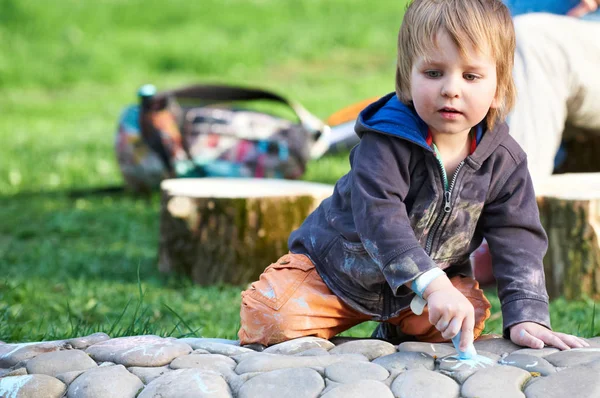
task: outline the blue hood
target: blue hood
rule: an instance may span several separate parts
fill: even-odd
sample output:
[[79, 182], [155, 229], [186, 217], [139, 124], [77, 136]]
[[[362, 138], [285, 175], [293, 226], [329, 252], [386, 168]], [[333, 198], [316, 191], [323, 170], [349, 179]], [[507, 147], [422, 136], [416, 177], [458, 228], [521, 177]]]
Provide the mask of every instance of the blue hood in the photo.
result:
[[[417, 114], [415, 110], [399, 101], [395, 93], [390, 93], [365, 108], [359, 115], [355, 129], [360, 138], [365, 131], [372, 131], [402, 138], [420, 146], [429, 151], [433, 151], [426, 141], [428, 134], [428, 126]], [[475, 127], [477, 146], [479, 144], [486, 130], [487, 131], [485, 119]]]
[[398, 137], [405, 139], [430, 151], [432, 150], [427, 144], [426, 140], [428, 133], [428, 127], [424, 121], [419, 117], [413, 109], [402, 103], [398, 99], [395, 93], [390, 93], [371, 104], [360, 113], [357, 121], [356, 130], [359, 136], [364, 132], [368, 130]]

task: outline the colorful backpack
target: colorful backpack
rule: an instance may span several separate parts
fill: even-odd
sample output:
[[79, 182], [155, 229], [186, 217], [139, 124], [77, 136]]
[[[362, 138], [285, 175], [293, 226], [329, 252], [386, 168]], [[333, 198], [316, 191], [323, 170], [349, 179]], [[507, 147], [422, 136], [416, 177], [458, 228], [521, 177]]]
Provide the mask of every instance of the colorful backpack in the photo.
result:
[[[144, 85], [138, 92], [139, 104], [127, 107], [120, 117], [115, 146], [119, 165], [128, 188], [135, 191], [148, 191], [157, 187], [163, 178], [190, 177], [237, 177], [298, 179], [304, 173], [307, 161], [312, 158], [318, 158], [327, 150], [328, 144], [326, 138], [329, 127], [297, 103], [265, 90], [214, 85], [197, 85], [158, 93], [153, 85]], [[239, 106], [256, 100], [266, 100], [284, 104], [292, 110], [299, 121], [293, 121], [267, 113]]]

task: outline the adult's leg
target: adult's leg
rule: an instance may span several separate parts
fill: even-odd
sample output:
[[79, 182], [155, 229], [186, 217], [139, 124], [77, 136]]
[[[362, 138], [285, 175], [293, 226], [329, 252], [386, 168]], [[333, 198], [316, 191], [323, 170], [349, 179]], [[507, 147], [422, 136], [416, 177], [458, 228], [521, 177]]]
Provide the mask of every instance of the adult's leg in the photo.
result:
[[588, 130], [600, 132], [600, 75], [598, 68], [600, 61], [600, 23], [584, 21], [569, 17], [549, 14], [526, 14], [514, 18], [515, 29], [517, 38], [517, 47], [513, 74], [517, 88], [517, 100], [516, 105], [508, 120], [511, 133], [527, 153], [529, 159], [528, 163], [534, 182], [551, 174], [554, 167], [554, 158], [560, 144], [566, 123]]
[[369, 320], [369, 316], [360, 313], [348, 306], [332, 293], [319, 276], [314, 265], [307, 256], [296, 254], [289, 254], [280, 258], [277, 263], [271, 264], [260, 277], [259, 281], [253, 283], [250, 288], [242, 293], [241, 318], [241, 325], [238, 335], [241, 344], [259, 343], [265, 345], [269, 345], [304, 336], [314, 336], [328, 339], [357, 324]]

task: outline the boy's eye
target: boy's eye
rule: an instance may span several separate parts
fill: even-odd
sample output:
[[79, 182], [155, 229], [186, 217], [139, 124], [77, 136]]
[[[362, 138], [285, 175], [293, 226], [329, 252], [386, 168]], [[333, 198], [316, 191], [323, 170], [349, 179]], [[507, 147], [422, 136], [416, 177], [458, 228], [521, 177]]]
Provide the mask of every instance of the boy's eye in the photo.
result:
[[429, 71], [425, 71], [425, 75], [430, 78], [437, 78], [442, 76], [440, 75], [442, 75], [440, 71], [432, 70], [427, 70]]
[[473, 81], [479, 79], [479, 76], [472, 74], [466, 74], [465, 73], [464, 78], [469, 81]]

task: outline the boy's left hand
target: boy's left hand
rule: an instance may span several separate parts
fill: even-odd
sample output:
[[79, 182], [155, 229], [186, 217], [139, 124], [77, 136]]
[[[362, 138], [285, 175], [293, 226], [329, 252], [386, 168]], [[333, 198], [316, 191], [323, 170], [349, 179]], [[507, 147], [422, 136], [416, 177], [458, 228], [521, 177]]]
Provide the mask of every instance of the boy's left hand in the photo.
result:
[[567, 350], [571, 348], [576, 348], [589, 347], [589, 343], [578, 337], [567, 334], [552, 331], [539, 324], [532, 322], [524, 322], [512, 326], [510, 330], [510, 338], [512, 342], [518, 345], [530, 347], [536, 349], [540, 349], [547, 345], [555, 347], [561, 350]]

